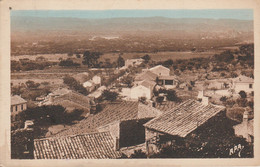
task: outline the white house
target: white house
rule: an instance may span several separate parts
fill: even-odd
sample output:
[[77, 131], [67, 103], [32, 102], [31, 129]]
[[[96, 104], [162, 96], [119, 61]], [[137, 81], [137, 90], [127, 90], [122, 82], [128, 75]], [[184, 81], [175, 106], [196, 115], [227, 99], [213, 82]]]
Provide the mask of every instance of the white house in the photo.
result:
[[169, 76], [170, 74], [170, 69], [165, 67], [161, 65], [157, 65], [157, 66], [151, 68], [148, 70], [158, 75], [159, 76]]
[[130, 98], [133, 99], [137, 99], [141, 97], [146, 97], [147, 99], [151, 99], [153, 95], [153, 91], [154, 87], [156, 84], [155, 82], [147, 80], [145, 80], [139, 83], [135, 87], [131, 88], [130, 94]]
[[11, 96], [11, 115], [14, 116], [18, 114], [18, 113], [27, 109], [27, 101], [21, 97], [17, 95], [13, 95], [15, 96]]
[[87, 81], [83, 83], [83, 87], [84, 87], [90, 92], [94, 90], [95, 89], [95, 85], [93, 81], [92, 80], [88, 80], [90, 81]]
[[246, 93], [250, 93], [254, 91], [253, 87], [254, 81], [254, 79], [243, 75], [242, 75], [238, 76], [239, 77], [233, 79], [232, 84], [232, 88], [236, 91], [234, 92], [239, 93], [241, 91], [245, 91]]
[[150, 89], [151, 88], [148, 88], [142, 85], [138, 85], [138, 86], [132, 88], [130, 93], [131, 99], [135, 99], [136, 100], [141, 97], [146, 97], [147, 99], [151, 99], [152, 95], [152, 93]]
[[101, 85], [101, 77], [96, 75], [92, 78], [93, 83], [97, 85]]

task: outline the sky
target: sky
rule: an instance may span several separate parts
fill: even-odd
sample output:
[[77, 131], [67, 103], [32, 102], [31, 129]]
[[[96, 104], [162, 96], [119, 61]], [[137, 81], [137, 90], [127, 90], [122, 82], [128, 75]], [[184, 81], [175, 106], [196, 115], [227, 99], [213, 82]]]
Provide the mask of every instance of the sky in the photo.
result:
[[249, 20], [253, 20], [253, 9], [214, 9], [192, 10], [185, 10], [179, 9], [181, 10], [13, 10], [11, 13], [11, 17], [15, 16], [38, 17], [54, 17], [77, 18], [99, 19], [116, 18], [126, 18], [133, 17], [131, 18], [140, 17], [156, 17], [179, 18], [198, 18], [221, 19], [230, 19]]

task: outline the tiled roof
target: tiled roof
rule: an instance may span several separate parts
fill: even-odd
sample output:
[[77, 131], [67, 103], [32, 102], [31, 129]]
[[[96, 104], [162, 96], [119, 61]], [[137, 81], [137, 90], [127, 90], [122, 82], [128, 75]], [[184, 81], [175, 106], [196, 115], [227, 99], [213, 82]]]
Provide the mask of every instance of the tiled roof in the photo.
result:
[[85, 108], [89, 108], [89, 98], [86, 96], [80, 94], [73, 91], [72, 91], [68, 93], [58, 97], [54, 98], [54, 103], [64, 103], [61, 101], [70, 101], [72, 105], [73, 104], [81, 106]]
[[157, 77], [158, 76], [154, 73], [150, 71], [146, 71], [144, 72], [143, 72], [139, 74], [135, 77], [135, 81], [150, 80], [155, 81]]
[[212, 117], [214, 116], [221, 111], [225, 109], [224, 107], [210, 104], [208, 105], [204, 105], [201, 103], [197, 101], [193, 100], [188, 100], [168, 111], [164, 113], [160, 116], [151, 120], [144, 125], [145, 127], [158, 131], [172, 135], [177, 135], [181, 137], [184, 137], [194, 130], [199, 126], [203, 124]]
[[114, 149], [114, 141], [110, 133], [111, 132], [101, 132], [99, 133], [85, 134], [73, 136], [60, 137], [40, 139], [34, 139], [34, 158], [37, 159], [111, 159], [120, 158], [120, 153]]
[[148, 88], [153, 89], [156, 84], [154, 81], [149, 80], [145, 80], [141, 82], [140, 85], [142, 85]]
[[15, 96], [11, 96], [11, 105], [14, 105], [26, 103], [28, 101], [25, 100], [21, 97], [17, 95], [13, 95]]
[[135, 101], [122, 101], [124, 102], [117, 103], [113, 103], [107, 104], [103, 110], [94, 115], [91, 115], [86, 118], [78, 123], [72, 126], [68, 129], [59, 133], [55, 135], [57, 136], [72, 135], [74, 134], [87, 133], [96, 131], [96, 128], [106, 125], [115, 121], [117, 121], [128, 120], [133, 119], [152, 118], [159, 115], [160, 111], [152, 107], [146, 106], [145, 105]]
[[154, 70], [165, 69], [170, 71], [170, 69], [161, 65], [157, 65], [157, 66], [151, 68], [148, 70]]
[[238, 76], [237, 78], [233, 79], [234, 82], [239, 83], [253, 83], [254, 81], [254, 79], [243, 75]]

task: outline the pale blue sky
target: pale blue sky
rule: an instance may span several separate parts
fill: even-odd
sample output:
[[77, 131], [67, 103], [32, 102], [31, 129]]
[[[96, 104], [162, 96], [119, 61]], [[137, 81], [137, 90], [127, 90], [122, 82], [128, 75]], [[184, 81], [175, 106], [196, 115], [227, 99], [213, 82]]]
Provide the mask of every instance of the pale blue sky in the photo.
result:
[[198, 18], [221, 19], [230, 19], [249, 20], [253, 20], [253, 9], [214, 9], [192, 10], [185, 10], [179, 9], [181, 10], [13, 10], [11, 13], [11, 17], [14, 16], [40, 17], [64, 17], [77, 18], [100, 19], [110, 18], [131, 17], [152, 17], [159, 16], [157, 17], [178, 18]]

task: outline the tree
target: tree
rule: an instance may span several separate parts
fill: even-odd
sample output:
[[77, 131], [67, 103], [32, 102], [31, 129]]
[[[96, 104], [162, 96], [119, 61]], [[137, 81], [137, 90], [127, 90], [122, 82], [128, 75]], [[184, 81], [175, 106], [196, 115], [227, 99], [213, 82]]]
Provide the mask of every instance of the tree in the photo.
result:
[[241, 97], [242, 98], [244, 98], [244, 100], [247, 96], [246, 92], [244, 91], [240, 91], [239, 94]]
[[81, 55], [80, 54], [76, 54], [77, 59], [78, 58], [81, 58]]
[[103, 94], [101, 95], [103, 100], [106, 100], [112, 102], [116, 100], [119, 94], [116, 92], [114, 92], [109, 90], [105, 90], [101, 93]]
[[117, 60], [117, 63], [118, 67], [123, 67], [125, 64], [125, 62], [122, 56], [120, 54]]
[[27, 80], [29, 81], [25, 81], [27, 82], [25, 83], [28, 88], [33, 89], [38, 87], [41, 85], [38, 83], [33, 82], [35, 81]]
[[85, 51], [83, 55], [83, 60], [82, 62], [83, 64], [88, 66], [89, 67], [96, 67], [98, 64], [98, 60], [102, 54], [99, 52], [93, 52]]
[[68, 57], [72, 57], [73, 55], [73, 53], [68, 53], [67, 55]]
[[69, 59], [65, 59], [67, 60], [61, 60], [59, 64], [59, 66], [69, 67], [74, 66], [80, 66], [80, 64], [78, 63], [74, 63], [73, 60]]
[[132, 87], [132, 82], [133, 84], [134, 78], [130, 75], [126, 75], [128, 76], [124, 76], [121, 81], [122, 83], [127, 84], [127, 85], [129, 88]]
[[151, 57], [147, 54], [142, 57], [142, 59], [146, 62], [144, 63], [148, 63], [151, 59]]
[[166, 94], [167, 93], [166, 97], [168, 99], [166, 100], [173, 101], [177, 102], [181, 100], [177, 97], [176, 91], [172, 89], [168, 90], [167, 90]]
[[83, 87], [84, 86], [80, 84], [75, 78], [68, 76], [67, 76], [63, 78], [63, 83], [67, 85], [72, 89], [82, 94], [87, 95], [89, 92]]

